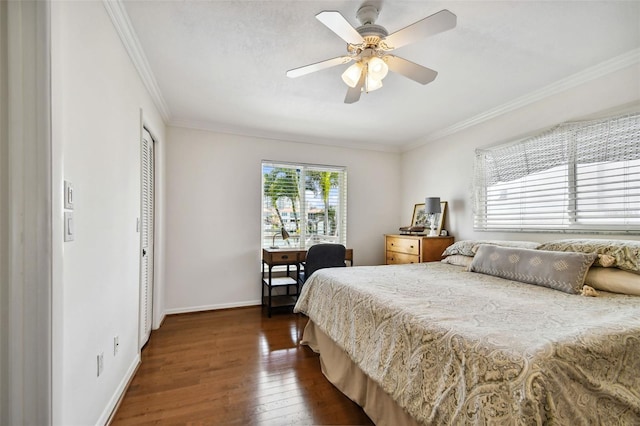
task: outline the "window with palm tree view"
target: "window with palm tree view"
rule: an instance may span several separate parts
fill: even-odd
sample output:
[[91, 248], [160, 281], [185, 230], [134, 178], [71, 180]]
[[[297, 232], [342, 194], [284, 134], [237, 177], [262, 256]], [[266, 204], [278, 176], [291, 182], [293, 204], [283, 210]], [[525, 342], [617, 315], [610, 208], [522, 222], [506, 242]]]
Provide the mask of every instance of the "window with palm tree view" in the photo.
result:
[[318, 243], [328, 242], [346, 245], [346, 201], [347, 175], [345, 167], [303, 164], [297, 164], [262, 161], [262, 186], [263, 190], [262, 207], [262, 247], [297, 248], [307, 248]]

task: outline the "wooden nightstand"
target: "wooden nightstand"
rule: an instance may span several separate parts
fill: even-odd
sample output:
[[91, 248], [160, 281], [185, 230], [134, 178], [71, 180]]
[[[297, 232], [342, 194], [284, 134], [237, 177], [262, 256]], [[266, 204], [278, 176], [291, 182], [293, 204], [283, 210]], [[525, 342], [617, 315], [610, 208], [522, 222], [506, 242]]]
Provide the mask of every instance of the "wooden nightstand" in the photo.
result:
[[442, 252], [450, 245], [454, 243], [454, 237], [449, 236], [445, 237], [431, 237], [408, 235], [385, 235], [386, 264], [395, 264], [418, 263], [436, 261], [442, 260]]

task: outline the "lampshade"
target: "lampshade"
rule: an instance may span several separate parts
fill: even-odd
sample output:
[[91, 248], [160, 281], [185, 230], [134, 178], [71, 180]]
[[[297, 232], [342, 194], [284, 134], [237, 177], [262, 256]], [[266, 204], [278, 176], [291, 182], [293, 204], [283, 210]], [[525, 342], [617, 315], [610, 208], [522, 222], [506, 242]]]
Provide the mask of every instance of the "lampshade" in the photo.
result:
[[425, 213], [430, 214], [441, 213], [441, 205], [440, 198], [438, 197], [429, 197], [425, 198]]
[[384, 60], [378, 57], [372, 57], [368, 62], [368, 76], [377, 80], [381, 80], [385, 78], [388, 73], [388, 67]]
[[347, 70], [342, 74], [342, 78], [345, 83], [350, 87], [354, 88], [357, 84], [360, 78], [362, 71], [362, 67], [363, 67], [362, 63], [359, 61], [347, 68]]
[[279, 247], [275, 245], [275, 240], [278, 235], [280, 235], [284, 241], [288, 240], [290, 237], [289, 233], [286, 230], [282, 225], [280, 232], [280, 234], [276, 233], [273, 234], [272, 241], [272, 245], [269, 247], [272, 249], [278, 249]]
[[364, 89], [366, 92], [370, 92], [378, 89], [382, 87], [382, 81], [373, 77], [369, 75], [367, 75]]

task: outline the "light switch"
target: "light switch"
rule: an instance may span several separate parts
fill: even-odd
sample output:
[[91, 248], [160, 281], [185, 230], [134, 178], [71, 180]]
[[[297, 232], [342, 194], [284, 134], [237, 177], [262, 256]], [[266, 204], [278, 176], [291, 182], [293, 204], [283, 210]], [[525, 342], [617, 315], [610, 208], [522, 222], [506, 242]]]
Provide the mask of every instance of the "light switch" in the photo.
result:
[[72, 210], [74, 207], [74, 200], [73, 187], [72, 183], [68, 181], [64, 181], [64, 208]]
[[74, 216], [73, 212], [64, 212], [64, 242], [70, 241], [74, 241], [75, 237], [75, 229]]

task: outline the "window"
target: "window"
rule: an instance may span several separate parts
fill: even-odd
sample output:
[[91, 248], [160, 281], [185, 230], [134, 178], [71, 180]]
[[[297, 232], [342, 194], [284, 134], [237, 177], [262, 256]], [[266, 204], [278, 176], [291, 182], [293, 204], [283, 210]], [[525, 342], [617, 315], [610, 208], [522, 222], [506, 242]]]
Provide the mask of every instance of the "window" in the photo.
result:
[[[263, 190], [262, 207], [262, 248], [274, 246], [285, 248], [307, 248], [317, 243], [330, 242], [346, 245], [346, 205], [347, 173], [344, 167], [283, 163], [262, 161], [262, 186]], [[289, 238], [285, 241], [281, 235], [282, 227], [288, 232]]]
[[474, 185], [474, 228], [478, 230], [543, 231], [560, 232], [605, 232], [640, 233], [640, 113], [605, 119], [562, 124], [540, 135], [514, 143], [476, 150]]

